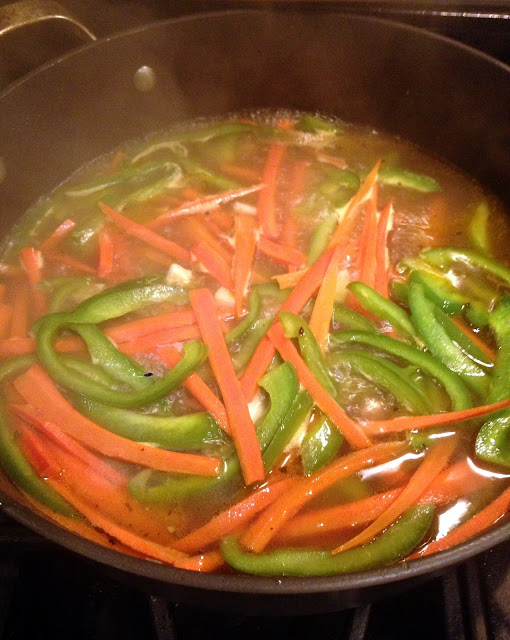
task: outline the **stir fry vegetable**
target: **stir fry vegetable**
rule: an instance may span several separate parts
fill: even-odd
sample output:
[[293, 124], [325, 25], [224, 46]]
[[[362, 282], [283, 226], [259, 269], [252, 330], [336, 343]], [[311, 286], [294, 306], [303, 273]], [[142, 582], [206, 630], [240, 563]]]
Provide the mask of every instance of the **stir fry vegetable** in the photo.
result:
[[[187, 570], [240, 572], [269, 576], [319, 576], [364, 571], [441, 550], [480, 533], [507, 515], [510, 502], [510, 265], [493, 234], [510, 235], [502, 207], [471, 180], [405, 144], [316, 114], [286, 113], [197, 124], [127, 145], [121, 152], [94, 163], [44, 199], [6, 241], [0, 273], [0, 461], [2, 486], [70, 529], [103, 544]], [[436, 213], [449, 208], [448, 221]]]

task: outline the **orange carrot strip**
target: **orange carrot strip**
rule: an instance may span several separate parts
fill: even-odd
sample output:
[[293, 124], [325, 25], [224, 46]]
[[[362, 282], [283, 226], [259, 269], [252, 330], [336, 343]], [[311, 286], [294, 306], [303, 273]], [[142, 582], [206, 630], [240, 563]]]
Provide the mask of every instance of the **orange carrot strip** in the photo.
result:
[[244, 167], [236, 165], [228, 164], [222, 164], [220, 167], [221, 172], [229, 176], [250, 182], [255, 182], [260, 183], [261, 179], [260, 173], [252, 168]]
[[[17, 355], [35, 353], [36, 347], [34, 338], [8, 338], [6, 339], [0, 339], [0, 358], [11, 357]], [[79, 351], [84, 347], [84, 343], [80, 338], [66, 337], [57, 339], [55, 345], [55, 349], [59, 352], [72, 352]]]
[[10, 328], [11, 324], [11, 319], [13, 310], [11, 306], [0, 302], [0, 339], [6, 338]]
[[332, 551], [333, 554], [341, 552], [367, 543], [389, 526], [419, 499], [420, 495], [424, 493], [434, 479], [445, 467], [458, 443], [458, 439], [454, 437], [439, 440], [431, 449], [418, 469], [413, 475], [407, 485], [391, 505], [370, 525], [359, 534]]
[[214, 233], [211, 232], [208, 227], [207, 222], [196, 217], [183, 220], [184, 226], [192, 242], [200, 241], [207, 245], [219, 255], [220, 255], [229, 267], [232, 265], [232, 253], [230, 245], [227, 247], [218, 240], [218, 235], [223, 232], [213, 225]]
[[473, 470], [466, 459], [462, 459], [444, 470], [434, 479], [426, 492], [419, 499], [419, 503], [428, 503], [443, 504], [478, 490], [487, 485], [487, 479]]
[[306, 263], [306, 255], [300, 251], [292, 247], [284, 245], [264, 237], [260, 237], [257, 243], [257, 249], [265, 255], [275, 260], [300, 268], [304, 267]]
[[381, 161], [378, 161], [362, 183], [360, 188], [351, 200], [342, 221], [338, 225], [330, 241], [330, 247], [338, 244], [342, 245], [348, 240], [351, 235], [356, 218], [356, 214], [360, 205], [368, 198], [377, 181], [377, 177]]
[[510, 489], [508, 489], [481, 511], [443, 537], [431, 543], [410, 557], [412, 558], [421, 557], [447, 549], [479, 534], [493, 525], [507, 514], [510, 508]]
[[[220, 205], [256, 192], [263, 190], [264, 184], [260, 183], [248, 187], [227, 191], [221, 194], [198, 198], [175, 209], [165, 212], [161, 215], [146, 225], [151, 229], [158, 228], [179, 217], [200, 213], [206, 213]], [[196, 197], [196, 192], [192, 192], [192, 197]]]
[[288, 490], [264, 510], [248, 528], [241, 538], [241, 545], [255, 552], [261, 552], [278, 532], [299, 512], [304, 505], [342, 479], [365, 468], [377, 465], [390, 460], [395, 456], [404, 451], [407, 445], [401, 442], [389, 442], [376, 445], [368, 449], [351, 453], [338, 459], [307, 477], [299, 479], [295, 486]]
[[9, 337], [12, 338], [24, 338], [27, 336], [30, 319], [30, 303], [28, 290], [25, 286], [21, 285], [16, 288], [12, 309]]
[[118, 343], [129, 341], [155, 332], [175, 327], [191, 325], [195, 323], [195, 319], [194, 314], [191, 308], [187, 307], [168, 313], [136, 320], [108, 328], [105, 332], [108, 337]]
[[291, 340], [285, 338], [281, 325], [273, 325], [268, 334], [270, 339], [284, 360], [288, 361], [294, 366], [301, 384], [310, 394], [319, 408], [330, 417], [352, 447], [358, 449], [370, 447], [372, 444], [361, 425], [350, 418], [339, 405], [320, 384], [302, 359]]
[[78, 442], [69, 436], [51, 421], [44, 420], [37, 410], [30, 405], [11, 404], [9, 406], [9, 410], [27, 422], [36, 427], [48, 438], [86, 465], [96, 472], [100, 474], [102, 478], [114, 486], [121, 487], [126, 485], [127, 481], [125, 476], [103, 461], [97, 456], [84, 447]]
[[393, 204], [390, 200], [384, 208], [380, 215], [377, 228], [376, 253], [376, 263], [374, 283], [374, 289], [383, 296], [389, 298], [388, 287], [388, 278], [389, 258], [387, 242], [388, 234], [393, 225], [394, 213]]
[[324, 351], [327, 341], [334, 309], [337, 284], [338, 266], [344, 252], [341, 247], [337, 247], [332, 256], [318, 292], [311, 315], [309, 324], [322, 350]]
[[331, 155], [320, 152], [316, 154], [317, 159], [321, 162], [327, 163], [342, 169], [347, 168], [347, 162], [343, 158], [339, 158]]
[[[221, 401], [197, 373], [193, 373], [183, 382], [184, 386], [188, 389], [201, 404], [208, 411], [214, 416], [221, 427], [229, 434], [231, 433], [225, 408]], [[171, 345], [167, 345], [157, 348], [156, 353], [159, 358], [168, 368], [172, 368], [176, 366], [182, 357], [176, 349]]]
[[[328, 267], [335, 249], [333, 248], [324, 253], [313, 265], [302, 274], [293, 290], [283, 305], [281, 310], [299, 313], [319, 287]], [[259, 379], [264, 375], [271, 362], [275, 352], [274, 346], [268, 338], [264, 337], [257, 347], [241, 379], [241, 386], [246, 399], [251, 402], [256, 392]]]
[[76, 225], [75, 221], [71, 219], [66, 219], [46, 238], [40, 246], [40, 249], [43, 253], [54, 250], [57, 245], [66, 237], [69, 235]]
[[502, 410], [510, 407], [510, 397], [501, 401], [494, 403], [463, 410], [420, 416], [408, 416], [391, 419], [378, 421], [366, 421], [364, 424], [364, 430], [371, 435], [377, 435], [387, 433], [396, 433], [407, 430], [416, 430], [470, 419], [482, 416]]
[[242, 314], [244, 300], [251, 276], [253, 259], [255, 254], [256, 246], [256, 235], [255, 220], [250, 216], [239, 214], [235, 218], [235, 251], [233, 263], [233, 273], [236, 317], [238, 317]]
[[176, 542], [174, 548], [190, 554], [203, 550], [223, 537], [237, 532], [250, 520], [295, 484], [299, 480], [295, 477], [285, 479], [278, 482], [260, 487], [248, 496], [222, 512], [207, 523]]
[[20, 254], [21, 261], [27, 275], [28, 281], [32, 287], [36, 287], [42, 279], [43, 258], [42, 257], [41, 251], [33, 247], [21, 249]]
[[93, 506], [70, 490], [62, 481], [54, 478], [49, 478], [48, 483], [92, 523], [92, 525], [104, 531], [110, 536], [137, 551], [145, 556], [153, 558], [167, 564], [171, 565], [178, 559], [183, 557], [182, 553], [175, 550], [168, 546], [153, 542], [141, 536], [137, 535], [118, 525], [109, 518], [103, 515]]
[[44, 254], [46, 259], [52, 262], [56, 262], [63, 265], [67, 266], [71, 268], [75, 271], [89, 275], [97, 275], [97, 270], [87, 264], [77, 260], [66, 254], [60, 252], [54, 251], [48, 251]]
[[224, 565], [225, 561], [220, 550], [215, 550], [194, 556], [188, 558], [178, 559], [174, 561], [174, 567], [198, 572], [209, 573], [218, 569]]
[[6, 277], [18, 277], [23, 275], [23, 269], [20, 267], [0, 262], [0, 275]]
[[172, 257], [187, 264], [190, 262], [190, 252], [176, 243], [127, 218], [102, 202], [98, 204], [103, 212], [111, 221], [130, 235]]
[[485, 353], [493, 363], [496, 359], [496, 355], [493, 349], [492, 349], [483, 341], [479, 338], [477, 334], [465, 325], [463, 321], [456, 317], [451, 317], [452, 320], [463, 333]]
[[259, 223], [263, 230], [264, 234], [270, 238], [276, 238], [278, 235], [278, 224], [276, 206], [276, 194], [278, 173], [282, 162], [285, 151], [285, 146], [280, 143], [275, 143], [270, 146], [266, 162], [263, 173], [263, 178], [264, 188], [260, 191], [257, 209]]
[[365, 209], [365, 218], [364, 231], [359, 248], [360, 270], [359, 280], [368, 286], [373, 287], [377, 268], [376, 256], [377, 238], [377, 203], [375, 195], [377, 185], [374, 185], [372, 192], [373, 196], [367, 201]]
[[102, 229], [99, 235], [99, 260], [97, 272], [100, 278], [106, 278], [112, 273], [114, 266], [115, 245], [111, 235], [107, 230]]
[[222, 464], [221, 460], [210, 457], [168, 451], [126, 439], [103, 429], [78, 412], [59, 392], [52, 380], [40, 365], [34, 365], [14, 381], [14, 386], [28, 404], [39, 410], [43, 418], [58, 425], [63, 431], [86, 446], [107, 456], [121, 459], [148, 467], [165, 471], [212, 476], [217, 475]]
[[230, 290], [233, 290], [233, 285], [230, 266], [225, 261], [213, 248], [203, 242], [199, 242], [194, 245], [191, 251], [192, 254], [199, 263], [205, 267], [210, 274], [212, 276], [224, 287]]
[[244, 479], [248, 485], [263, 479], [265, 475], [261, 452], [254, 425], [245, 402], [240, 383], [237, 378], [231, 358], [225, 342], [220, 322], [217, 317], [216, 303], [209, 289], [195, 289], [190, 292], [190, 300], [196, 316], [203, 340], [209, 348], [209, 360], [221, 392], [225, 406], [234, 442], [239, 459]]
[[343, 529], [370, 523], [376, 518], [392, 503], [402, 490], [398, 488], [357, 501], [326, 508], [314, 510], [295, 516], [279, 533], [277, 537], [278, 543], [287, 543], [318, 534], [332, 533]]
[[0, 283], [0, 302], [5, 302], [5, 301], [7, 294], [7, 285], [4, 283]]
[[192, 325], [179, 326], [155, 332], [118, 344], [117, 347], [122, 353], [129, 355], [140, 353], [150, 353], [161, 347], [191, 340], [199, 339], [201, 335], [200, 330], [196, 323]]
[[307, 268], [295, 271], [291, 271], [288, 273], [278, 274], [270, 278], [277, 281], [281, 289], [285, 289], [294, 287], [300, 280], [305, 274], [308, 270]]

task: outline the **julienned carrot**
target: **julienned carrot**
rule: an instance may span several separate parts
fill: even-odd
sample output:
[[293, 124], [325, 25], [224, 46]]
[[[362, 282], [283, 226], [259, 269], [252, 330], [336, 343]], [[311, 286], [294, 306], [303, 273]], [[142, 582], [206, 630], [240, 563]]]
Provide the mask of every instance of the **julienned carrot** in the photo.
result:
[[433, 481], [425, 493], [420, 498], [419, 503], [428, 503], [443, 504], [474, 492], [482, 488], [487, 485], [487, 479], [471, 467], [469, 463], [465, 458], [451, 465], [440, 473]]
[[100, 208], [108, 219], [121, 228], [128, 234], [174, 258], [184, 263], [189, 264], [190, 260], [190, 252], [176, 243], [129, 219], [103, 203], [99, 203]]
[[191, 251], [192, 256], [220, 283], [220, 285], [230, 290], [234, 289], [230, 265], [214, 249], [204, 242], [198, 242], [193, 247]]
[[174, 545], [176, 549], [192, 554], [205, 549], [225, 536], [238, 532], [243, 527], [260, 512], [298, 482], [298, 477], [293, 477], [260, 487], [248, 496], [219, 514], [203, 526], [177, 541]]
[[371, 435], [376, 435], [388, 433], [396, 433], [408, 430], [416, 430], [423, 429], [435, 426], [443, 425], [487, 415], [510, 407], [510, 397], [501, 401], [494, 403], [463, 410], [420, 416], [410, 416], [378, 421], [368, 421], [364, 422], [364, 428], [365, 432]]
[[30, 247], [21, 249], [20, 254], [20, 258], [22, 263], [31, 287], [36, 287], [42, 279], [42, 273], [44, 262], [43, 257], [40, 250], [33, 247]]
[[230, 245], [226, 246], [218, 239], [219, 236], [218, 229], [211, 225], [215, 232], [211, 232], [207, 221], [202, 219], [202, 216], [198, 217], [194, 217], [183, 220], [184, 227], [191, 242], [200, 241], [207, 245], [219, 255], [230, 268], [232, 264], [232, 251]]
[[450, 437], [439, 440], [432, 448], [423, 462], [399, 495], [383, 513], [370, 525], [359, 534], [332, 551], [335, 554], [368, 543], [396, 520], [417, 501], [448, 463], [458, 443], [458, 437]]
[[[335, 249], [334, 247], [324, 253], [312, 266], [303, 273], [293, 290], [282, 306], [282, 311], [289, 311], [293, 313], [299, 313], [319, 287], [325, 274]], [[259, 379], [263, 376], [270, 364], [275, 352], [274, 346], [270, 340], [264, 337], [257, 347], [241, 379], [241, 387], [247, 400], [251, 402], [257, 390]]]
[[376, 254], [376, 265], [374, 281], [374, 289], [383, 296], [389, 298], [388, 287], [388, 279], [389, 257], [387, 242], [389, 233], [393, 226], [394, 213], [393, 204], [390, 200], [383, 209], [380, 215], [377, 227]]
[[14, 386], [28, 404], [39, 410], [43, 419], [53, 422], [66, 433], [86, 446], [107, 456], [120, 459], [163, 471], [213, 476], [217, 475], [222, 464], [221, 460], [211, 457], [168, 451], [126, 439], [101, 428], [77, 411], [59, 392], [52, 380], [40, 365], [33, 365], [30, 369], [15, 380]]
[[344, 245], [350, 237], [356, 221], [358, 209], [370, 195], [373, 188], [376, 183], [379, 169], [381, 161], [378, 161], [362, 183], [359, 189], [350, 202], [342, 220], [333, 234], [329, 246], [331, 247], [339, 244]]
[[457, 317], [451, 317], [452, 320], [462, 332], [484, 352], [493, 363], [496, 359], [496, 355], [493, 349], [492, 349], [483, 341], [478, 337], [478, 335], [467, 327], [462, 320]]
[[222, 395], [226, 410], [232, 435], [245, 481], [248, 485], [263, 479], [265, 475], [261, 452], [252, 418], [251, 417], [224, 338], [220, 322], [217, 317], [217, 313], [215, 301], [209, 289], [195, 289], [190, 292], [190, 299], [202, 335], [202, 339], [209, 348], [209, 360], [214, 374]]
[[357, 526], [368, 524], [377, 518], [399, 494], [403, 490], [398, 488], [353, 502], [320, 509], [312, 510], [294, 517], [280, 532], [277, 537], [278, 544], [282, 543], [287, 544], [303, 538], [319, 534], [326, 534]]
[[40, 431], [48, 438], [52, 440], [94, 471], [98, 473], [111, 484], [118, 487], [126, 486], [127, 480], [125, 476], [102, 460], [68, 435], [52, 422], [42, 419], [37, 410], [29, 405], [11, 404], [9, 406], [9, 410], [25, 421], [36, 427]]
[[173, 327], [152, 333], [118, 344], [118, 350], [125, 354], [130, 355], [138, 353], [151, 353], [156, 349], [167, 345], [171, 345], [192, 340], [199, 339], [201, 334], [197, 324], [188, 325]]
[[30, 302], [28, 289], [24, 286], [17, 286], [15, 293], [12, 307], [11, 322], [9, 337], [12, 338], [27, 338], [28, 330], [30, 319]]
[[71, 219], [66, 219], [46, 238], [40, 246], [40, 250], [44, 253], [45, 252], [54, 250], [56, 246], [61, 243], [63, 239], [69, 235], [76, 225], [75, 221]]
[[261, 552], [286, 524], [311, 500], [339, 481], [365, 468], [374, 467], [391, 459], [406, 449], [406, 443], [395, 441], [376, 445], [368, 449], [351, 453], [338, 459], [307, 477], [300, 479], [295, 486], [284, 493], [274, 502], [266, 508], [248, 528], [241, 538], [241, 542], [243, 546], [255, 552]]
[[[34, 338], [14, 338], [0, 339], [0, 359], [17, 355], [21, 355], [31, 353], [35, 353], [36, 347]], [[55, 344], [56, 351], [66, 353], [79, 351], [84, 347], [84, 343], [81, 338], [69, 337], [64, 337], [57, 340]]]
[[7, 286], [5, 283], [0, 283], [0, 302], [5, 302], [7, 294], [8, 291]]
[[273, 325], [268, 334], [270, 339], [284, 360], [289, 362], [294, 366], [300, 382], [309, 393], [322, 412], [329, 416], [352, 447], [358, 449], [369, 447], [373, 444], [364, 431], [361, 425], [350, 418], [338, 404], [320, 384], [307, 366], [290, 339], [285, 338], [281, 325]]
[[[197, 373], [193, 373], [183, 382], [184, 386], [188, 389], [201, 404], [208, 411], [214, 416], [221, 427], [229, 434], [231, 433], [225, 408], [221, 401]], [[160, 360], [169, 368], [175, 367], [181, 359], [179, 352], [171, 345], [166, 345], [157, 349], [156, 353]]]
[[196, 198], [198, 194], [195, 192], [189, 193], [194, 199], [182, 206], [164, 213], [157, 218], [151, 221], [147, 226], [151, 229], [158, 228], [165, 225], [169, 222], [180, 217], [195, 214], [206, 213], [220, 205], [262, 190], [265, 184], [259, 183], [251, 186], [224, 192], [221, 194]]
[[4, 277], [11, 278], [16, 278], [22, 275], [23, 271], [20, 266], [5, 264], [7, 263], [0, 262], [0, 275]]
[[123, 323], [105, 330], [106, 335], [113, 340], [118, 343], [126, 342], [138, 338], [160, 331], [171, 328], [191, 325], [195, 323], [195, 317], [193, 311], [190, 307], [186, 307], [167, 313]]
[[96, 269], [87, 264], [80, 261], [64, 253], [55, 251], [48, 251], [44, 254], [46, 260], [58, 263], [69, 267], [78, 272], [88, 275], [97, 275]]
[[111, 235], [108, 230], [102, 229], [99, 235], [99, 259], [97, 273], [100, 278], [107, 278], [112, 273], [114, 266], [115, 245]]
[[13, 312], [12, 306], [6, 304], [0, 301], [0, 340], [4, 339], [7, 337], [11, 324], [12, 310]]
[[205, 573], [209, 573], [218, 569], [224, 565], [225, 561], [220, 550], [216, 549], [205, 553], [189, 557], [189, 558], [178, 559], [174, 561], [174, 567], [194, 571]]
[[320, 152], [316, 154], [317, 159], [321, 162], [327, 163], [342, 169], [347, 168], [348, 164], [343, 158], [339, 158], [331, 155]]
[[364, 228], [360, 239], [359, 254], [360, 263], [359, 268], [359, 280], [370, 287], [374, 287], [375, 275], [377, 268], [376, 254], [377, 240], [377, 200], [376, 196], [377, 188], [376, 183], [372, 190], [372, 195], [367, 201], [365, 207], [365, 213]]
[[343, 255], [343, 248], [336, 247], [326, 271], [315, 300], [309, 324], [322, 350], [325, 349], [332, 319], [337, 287], [337, 279], [339, 263]]
[[252, 265], [256, 247], [256, 226], [253, 217], [241, 214], [237, 214], [235, 218], [235, 251], [233, 263], [233, 273], [235, 304], [235, 308], [236, 316], [239, 317], [243, 310], [243, 306], [245, 295], [251, 279]]
[[280, 143], [274, 143], [270, 146], [263, 173], [263, 178], [264, 188], [260, 191], [257, 209], [258, 220], [264, 234], [270, 238], [276, 238], [278, 235], [278, 220], [276, 206], [276, 200], [277, 180], [280, 167], [285, 151], [285, 146]]
[[118, 525], [109, 518], [103, 515], [92, 505], [77, 495], [66, 486], [63, 481], [53, 478], [49, 478], [48, 483], [92, 523], [92, 525], [104, 531], [110, 536], [145, 556], [158, 560], [164, 563], [172, 565], [176, 560], [182, 558], [184, 554], [173, 549], [169, 546], [150, 541], [143, 537], [137, 535]]
[[284, 245], [262, 236], [259, 239], [257, 243], [257, 249], [265, 255], [275, 260], [301, 269], [306, 263], [306, 255], [297, 249], [290, 246]]
[[307, 268], [295, 271], [292, 271], [288, 273], [278, 274], [270, 278], [276, 281], [281, 289], [285, 289], [289, 288], [294, 287], [305, 274], [308, 270]]
[[510, 508], [510, 489], [508, 489], [486, 507], [464, 523], [459, 526], [443, 537], [431, 543], [415, 554], [411, 557], [421, 557], [444, 550], [471, 538], [481, 533], [490, 527], [507, 514]]

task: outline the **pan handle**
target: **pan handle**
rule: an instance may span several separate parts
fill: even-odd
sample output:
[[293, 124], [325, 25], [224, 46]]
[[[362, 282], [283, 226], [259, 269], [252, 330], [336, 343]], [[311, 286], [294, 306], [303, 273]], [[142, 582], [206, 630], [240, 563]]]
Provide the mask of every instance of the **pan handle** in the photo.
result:
[[96, 41], [97, 39], [95, 35], [65, 8], [52, 0], [21, 0], [5, 6], [0, 7], [0, 37], [5, 34], [26, 26], [48, 21], [61, 21], [63, 24], [70, 25], [75, 32], [79, 35], [80, 39], [87, 41]]

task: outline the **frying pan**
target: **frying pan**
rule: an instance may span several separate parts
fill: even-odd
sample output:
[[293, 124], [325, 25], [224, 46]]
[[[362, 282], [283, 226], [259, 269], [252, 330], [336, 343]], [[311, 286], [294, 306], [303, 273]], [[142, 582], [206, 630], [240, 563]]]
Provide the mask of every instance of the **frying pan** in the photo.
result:
[[[403, 137], [472, 174], [510, 206], [510, 69], [487, 56], [442, 37], [386, 21], [337, 13], [244, 11], [214, 13], [160, 22], [92, 44], [55, 60], [7, 89], [0, 97], [0, 223], [6, 231], [38, 197], [55, 187], [79, 166], [124, 142], [183, 120], [261, 108], [284, 108], [319, 111]], [[500, 542], [510, 536], [510, 523], [505, 523], [470, 541], [438, 555], [374, 571], [330, 578], [262, 578], [238, 575], [201, 575], [126, 556], [93, 544], [55, 526], [8, 495], [2, 494], [3, 509], [18, 521], [67, 548], [100, 563], [118, 577], [177, 601], [250, 614], [291, 614], [333, 611], [402, 591]]]

